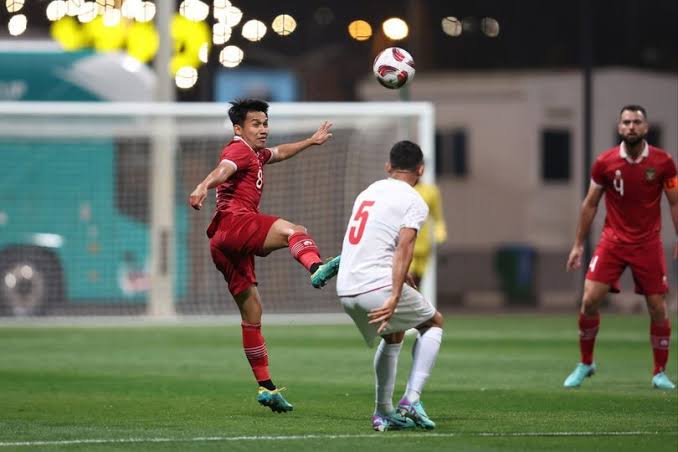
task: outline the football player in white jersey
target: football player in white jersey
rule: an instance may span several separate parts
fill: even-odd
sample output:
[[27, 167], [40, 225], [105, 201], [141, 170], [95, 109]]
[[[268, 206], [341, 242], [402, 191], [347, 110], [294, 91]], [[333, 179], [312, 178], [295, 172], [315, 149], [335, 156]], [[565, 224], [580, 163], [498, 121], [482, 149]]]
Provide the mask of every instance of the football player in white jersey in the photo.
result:
[[[427, 416], [420, 399], [421, 392], [434, 364], [441, 343], [443, 320], [442, 315], [419, 293], [407, 272], [412, 259], [417, 234], [428, 216], [428, 207], [413, 187], [423, 174], [423, 155], [419, 146], [409, 141], [400, 141], [392, 147], [386, 168], [389, 178], [373, 183], [356, 198], [343, 243], [337, 282], [337, 292], [346, 313], [351, 316], [369, 346], [381, 335], [381, 340], [375, 354], [374, 363], [376, 387], [376, 405], [372, 421], [373, 429], [380, 431], [419, 427], [434, 429], [436, 424]], [[413, 348], [413, 362], [405, 393], [395, 410], [392, 399], [396, 376], [397, 361], [405, 333], [409, 328], [415, 328], [420, 332]]]

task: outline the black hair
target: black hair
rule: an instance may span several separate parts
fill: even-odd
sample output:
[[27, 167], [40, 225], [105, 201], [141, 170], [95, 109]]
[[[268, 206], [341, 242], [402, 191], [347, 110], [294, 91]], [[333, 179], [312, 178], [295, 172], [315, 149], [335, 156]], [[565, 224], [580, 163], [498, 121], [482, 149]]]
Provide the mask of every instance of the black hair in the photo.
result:
[[407, 140], [403, 140], [394, 144], [390, 151], [389, 159], [391, 167], [394, 169], [408, 170], [415, 171], [423, 162], [423, 154], [419, 145]]
[[265, 113], [267, 116], [269, 105], [265, 101], [254, 99], [236, 99], [231, 102], [231, 106], [228, 111], [229, 117], [233, 125], [237, 125], [244, 126], [244, 122], [248, 112], [252, 111]]
[[646, 110], [643, 106], [635, 104], [628, 104], [630, 105], [625, 105], [620, 111], [620, 116], [624, 111], [641, 112], [646, 121], [647, 119], [647, 114]]

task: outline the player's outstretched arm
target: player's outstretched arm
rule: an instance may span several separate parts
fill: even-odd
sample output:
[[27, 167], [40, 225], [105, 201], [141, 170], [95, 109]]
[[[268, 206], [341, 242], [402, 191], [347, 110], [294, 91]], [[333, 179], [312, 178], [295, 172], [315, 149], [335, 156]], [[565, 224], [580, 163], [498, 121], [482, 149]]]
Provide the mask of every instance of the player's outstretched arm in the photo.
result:
[[236, 171], [235, 165], [229, 162], [225, 161], [219, 164], [214, 170], [209, 173], [201, 183], [199, 183], [189, 197], [189, 202], [192, 207], [197, 210], [201, 208], [209, 190], [227, 181]]
[[390, 296], [381, 307], [371, 310], [368, 315], [370, 319], [369, 323], [380, 323], [378, 330], [379, 335], [387, 327], [388, 321], [392, 316], [396, 308], [402, 292], [402, 288], [407, 276], [407, 272], [410, 266], [414, 252], [417, 230], [412, 228], [400, 228], [398, 244], [393, 257], [392, 280], [392, 292]]
[[324, 144], [332, 135], [331, 128], [333, 124], [328, 121], [324, 121], [313, 135], [306, 139], [293, 143], [289, 143], [276, 146], [277, 150], [274, 157], [267, 163], [274, 163], [289, 159], [304, 150], [312, 146]]
[[581, 260], [583, 253], [584, 242], [589, 233], [590, 229], [596, 214], [598, 205], [603, 194], [602, 186], [591, 184], [586, 197], [582, 203], [575, 240], [572, 248], [570, 252], [566, 266], [566, 270], [569, 271], [580, 268], [582, 264]]

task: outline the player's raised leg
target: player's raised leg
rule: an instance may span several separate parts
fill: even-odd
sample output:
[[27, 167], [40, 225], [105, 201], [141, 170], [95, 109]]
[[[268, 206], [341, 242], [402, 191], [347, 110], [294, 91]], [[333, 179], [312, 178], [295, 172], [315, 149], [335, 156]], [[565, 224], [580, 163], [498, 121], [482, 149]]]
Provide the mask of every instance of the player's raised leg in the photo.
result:
[[421, 396], [424, 386], [430, 375], [439, 351], [442, 339], [443, 316], [437, 311], [433, 318], [417, 328], [420, 333], [413, 347], [413, 362], [405, 393], [398, 405], [397, 411], [402, 415], [408, 417], [414, 421], [417, 426], [427, 429], [434, 429], [436, 425], [429, 417], [425, 411], [421, 400]]
[[650, 338], [653, 351], [654, 365], [652, 383], [654, 388], [668, 390], [676, 388], [675, 384], [671, 381], [665, 373], [666, 364], [668, 360], [671, 331], [671, 323], [667, 311], [666, 300], [663, 294], [645, 296], [651, 323], [650, 326]]
[[584, 293], [578, 322], [579, 330], [579, 344], [581, 360], [572, 372], [565, 380], [563, 385], [567, 388], [572, 388], [579, 387], [585, 378], [592, 376], [595, 372], [596, 368], [593, 358], [595, 342], [599, 328], [600, 321], [599, 308], [606, 295], [610, 289], [609, 285], [587, 279], [584, 285]]
[[234, 297], [240, 311], [242, 320], [242, 339], [244, 352], [259, 386], [257, 397], [259, 403], [270, 408], [275, 412], [284, 412], [293, 410], [293, 406], [287, 402], [273, 382], [270, 375], [267, 349], [265, 340], [261, 332], [261, 316], [262, 312], [260, 296], [255, 286], [251, 286]]
[[283, 219], [278, 219], [272, 226], [267, 234], [262, 253], [267, 254], [275, 250], [288, 247], [292, 256], [305, 268], [310, 272], [313, 286], [319, 288], [325, 285], [327, 281], [337, 275], [339, 264], [339, 258], [330, 259], [324, 264], [321, 258], [318, 247], [306, 228]]

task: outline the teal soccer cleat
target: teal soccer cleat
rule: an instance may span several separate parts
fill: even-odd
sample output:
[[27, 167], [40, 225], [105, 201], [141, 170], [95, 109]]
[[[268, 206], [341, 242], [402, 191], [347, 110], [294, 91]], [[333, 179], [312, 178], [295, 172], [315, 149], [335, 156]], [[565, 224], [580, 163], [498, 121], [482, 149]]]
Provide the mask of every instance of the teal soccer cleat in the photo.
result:
[[291, 411], [293, 410], [293, 405], [286, 400], [280, 392], [285, 388], [274, 389], [276, 390], [270, 390], [263, 387], [259, 387], [256, 399], [262, 405], [270, 408], [274, 412], [281, 413]]
[[662, 390], [671, 390], [676, 388], [675, 384], [668, 378], [664, 372], [656, 373], [652, 379], [652, 384], [654, 388]]
[[579, 363], [574, 370], [566, 379], [563, 384], [564, 387], [569, 388], [576, 388], [580, 386], [585, 378], [590, 377], [595, 374], [596, 368], [595, 362], [590, 365], [587, 365], [583, 363]]
[[374, 414], [372, 417], [372, 426], [375, 431], [383, 432], [385, 431], [409, 429], [414, 428], [416, 424], [412, 420], [399, 414], [397, 410], [390, 415], [386, 416], [378, 414]]
[[418, 426], [425, 429], [430, 430], [434, 429], [436, 426], [435, 422], [430, 419], [425, 411], [421, 402], [410, 403], [408, 400], [403, 398], [399, 403], [396, 411], [402, 416], [410, 419]]
[[325, 263], [319, 266], [316, 270], [311, 276], [311, 282], [314, 288], [321, 288], [325, 286], [330, 279], [337, 275], [340, 263], [340, 255], [333, 258], [328, 259]]

